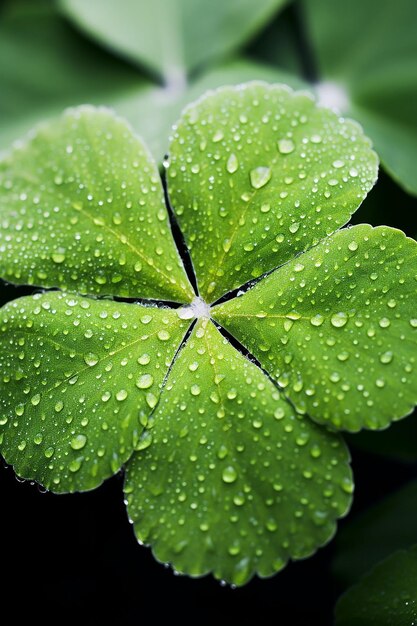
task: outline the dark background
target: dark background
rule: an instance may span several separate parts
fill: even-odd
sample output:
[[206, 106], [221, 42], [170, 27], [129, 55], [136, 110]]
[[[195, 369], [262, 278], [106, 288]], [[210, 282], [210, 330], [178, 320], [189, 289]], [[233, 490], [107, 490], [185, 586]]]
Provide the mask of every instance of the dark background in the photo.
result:
[[[345, 588], [332, 573], [332, 562], [337, 550], [337, 543], [332, 542], [307, 561], [289, 564], [283, 572], [268, 580], [255, 579], [241, 589], [224, 588], [210, 577], [198, 580], [175, 576], [172, 572], [156, 562], [148, 549], [138, 546], [123, 503], [123, 474], [118, 474], [92, 493], [59, 496], [42, 492], [37, 485], [17, 480], [12, 469], [5, 466], [0, 460], [0, 535], [2, 542], [0, 572], [0, 625], [39, 619], [45, 623], [110, 624], [154, 622], [239, 625], [268, 624], [298, 626], [331, 625], [335, 601]], [[339, 523], [341, 529], [368, 506], [417, 476], [417, 463], [397, 461], [366, 451], [368, 438], [360, 436], [350, 437], [356, 483], [355, 499], [351, 514]], [[417, 235], [416, 216], [417, 203], [382, 172], [379, 182], [355, 217], [354, 222], [384, 223], [402, 229], [411, 236]], [[415, 415], [392, 428], [392, 443], [406, 439], [417, 442], [417, 419]], [[34, 291], [0, 283], [1, 303]], [[283, 19], [302, 41], [294, 8], [285, 10]], [[306, 77], [314, 76], [314, 63], [306, 49], [303, 54]], [[247, 51], [256, 55], [260, 41], [274, 29], [273, 23]]]
[[[335, 551], [335, 542], [331, 543], [309, 559], [288, 565], [279, 575], [266, 580], [255, 579], [243, 588], [235, 589], [224, 587], [210, 577], [198, 580], [174, 576], [172, 571], [157, 563], [148, 548], [138, 546], [123, 503], [123, 478], [121, 473], [109, 480], [94, 492], [64, 496], [41, 492], [37, 485], [18, 482], [11, 468], [0, 468], [1, 504], [0, 532], [3, 542], [1, 567], [3, 575], [1, 610], [25, 621], [37, 617], [60, 624], [64, 619], [79, 624], [88, 624], [155, 623], [215, 624], [237, 626], [260, 624], [273, 624], [281, 626], [331, 626], [334, 603], [343, 588], [331, 574], [331, 566]], [[356, 513], [417, 475], [417, 467], [384, 461], [376, 455], [364, 454], [353, 450], [353, 464], [356, 480], [356, 490], [353, 511], [339, 526], [347, 525]], [[18, 601], [10, 596], [16, 592]]]

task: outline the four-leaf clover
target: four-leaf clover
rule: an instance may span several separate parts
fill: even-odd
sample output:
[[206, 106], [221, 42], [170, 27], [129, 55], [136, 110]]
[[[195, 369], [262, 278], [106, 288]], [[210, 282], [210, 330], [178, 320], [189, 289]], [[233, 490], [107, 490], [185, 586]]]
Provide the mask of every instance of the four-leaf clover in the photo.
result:
[[[340, 230], [375, 183], [378, 160], [360, 126], [318, 106], [308, 94], [292, 92], [285, 86], [250, 83], [213, 92], [187, 108], [174, 130], [166, 166], [168, 212], [158, 169], [144, 146], [125, 123], [107, 110], [84, 106], [67, 111], [59, 120], [39, 128], [0, 163], [0, 270], [8, 282], [58, 288], [8, 303], [1, 311], [1, 381], [0, 450], [21, 477], [33, 479], [55, 492], [88, 491], [126, 465], [125, 494], [139, 541], [152, 545], [156, 557], [191, 575], [210, 573], [239, 586], [256, 574], [267, 577], [282, 568], [288, 560], [307, 557], [334, 535], [336, 519], [348, 512], [353, 488], [348, 452], [338, 431], [383, 427], [408, 413], [417, 401], [415, 333], [416, 244], [399, 231], [363, 225]], [[170, 228], [177, 220], [192, 260], [185, 270]]]

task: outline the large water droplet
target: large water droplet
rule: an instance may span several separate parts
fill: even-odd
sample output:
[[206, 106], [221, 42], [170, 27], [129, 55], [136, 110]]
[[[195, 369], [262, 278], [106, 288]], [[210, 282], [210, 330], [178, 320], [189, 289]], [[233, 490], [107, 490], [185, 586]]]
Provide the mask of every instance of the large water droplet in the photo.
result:
[[339, 312], [332, 315], [330, 320], [332, 325], [337, 328], [341, 328], [341, 327], [345, 326], [348, 320], [347, 314], [343, 312]]
[[280, 139], [277, 143], [279, 152], [282, 154], [289, 154], [293, 152], [295, 148], [294, 142], [290, 139], [283, 138], [285, 139]]
[[64, 250], [58, 249], [58, 250], [52, 253], [51, 256], [53, 262], [57, 264], [60, 264], [64, 262], [66, 257], [65, 258], [65, 254]]
[[262, 188], [268, 183], [271, 178], [271, 168], [264, 166], [259, 167], [255, 168], [250, 171], [250, 182], [253, 188], [258, 189]]
[[98, 363], [99, 359], [99, 358], [96, 354], [92, 353], [87, 353], [84, 357], [84, 361], [85, 361], [87, 365], [92, 366], [96, 365]]
[[229, 156], [226, 167], [228, 172], [232, 174], [237, 171], [237, 170], [239, 166], [238, 160], [235, 154], [233, 153]]
[[200, 385], [195, 384], [191, 386], [190, 391], [193, 396], [197, 396], [200, 394], [201, 390], [199, 386]]
[[232, 483], [236, 481], [237, 477], [237, 473], [233, 466], [228, 466], [223, 470], [222, 474], [222, 478], [224, 482], [228, 483]]
[[154, 382], [154, 379], [152, 375], [148, 374], [143, 374], [143, 375], [139, 377], [136, 383], [136, 386], [140, 389], [146, 389], [150, 387], [151, 387]]
[[71, 441], [70, 444], [72, 449], [75, 450], [79, 450], [85, 447], [87, 441], [87, 437], [86, 436], [82, 434], [77, 434], [79, 435], [74, 436]]

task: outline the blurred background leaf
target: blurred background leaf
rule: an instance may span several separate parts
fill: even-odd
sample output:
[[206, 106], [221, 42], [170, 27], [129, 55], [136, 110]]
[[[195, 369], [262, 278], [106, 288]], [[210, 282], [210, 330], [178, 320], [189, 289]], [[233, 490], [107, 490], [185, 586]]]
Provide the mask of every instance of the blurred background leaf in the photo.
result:
[[[64, 107], [85, 103], [108, 105], [130, 121], [136, 131], [147, 141], [157, 159], [161, 160], [167, 148], [169, 132], [184, 106], [201, 95], [208, 89], [231, 83], [239, 83], [254, 79], [288, 83], [296, 88], [304, 85], [300, 79], [275, 68], [242, 58], [228, 61], [200, 75], [191, 83], [185, 83], [175, 88], [171, 85], [163, 86], [138, 69], [94, 45], [74, 30], [58, 13], [53, 3], [47, 0], [29, 1], [19, 0], [6, 6], [0, 25], [0, 150], [7, 148], [12, 141], [26, 133], [35, 123], [58, 114]], [[269, 3], [277, 6], [283, 2]]]
[[[362, 451], [384, 456], [390, 459], [407, 463], [417, 463], [417, 417], [414, 413], [412, 416], [401, 421], [392, 423], [389, 429], [381, 431], [364, 431], [354, 436], [350, 436], [346, 437], [348, 444]], [[417, 507], [417, 499], [415, 503]]]
[[339, 532], [336, 538], [334, 547], [336, 555], [333, 564], [333, 571], [338, 580], [345, 586], [352, 584], [358, 580], [371, 567], [394, 551], [417, 543], [417, 480], [413, 480], [396, 492], [389, 495], [366, 510], [346, 520], [346, 524]]
[[396, 552], [379, 564], [341, 597], [336, 607], [336, 626], [412, 626], [416, 623], [417, 615], [417, 546], [406, 550]]
[[306, 35], [311, 38], [311, 44], [316, 56], [318, 77], [320, 81], [333, 81], [346, 89], [348, 99], [347, 112], [362, 123], [366, 131], [371, 137], [384, 165], [391, 175], [411, 193], [417, 194], [417, 178], [415, 174], [415, 163], [417, 159], [417, 120], [416, 113], [417, 91], [417, 3], [413, 0], [380, 1], [368, 0], [351, 0], [347, 2], [327, 0], [304, 0]]
[[209, 4], [204, 0], [157, 0], [149, 1], [125, 0], [121, 3], [110, 0], [58, 0], [63, 12], [77, 25], [106, 47], [155, 72], [165, 84], [173, 88], [182, 88], [189, 72], [217, 59], [227, 57], [240, 47], [264, 25], [289, 0], [211, 0]]

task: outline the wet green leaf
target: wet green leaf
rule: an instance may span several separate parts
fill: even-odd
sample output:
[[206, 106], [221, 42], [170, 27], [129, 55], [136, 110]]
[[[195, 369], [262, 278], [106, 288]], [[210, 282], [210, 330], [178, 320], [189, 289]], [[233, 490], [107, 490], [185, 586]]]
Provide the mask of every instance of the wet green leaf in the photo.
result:
[[157, 159], [161, 161], [164, 154], [169, 151], [169, 136], [183, 109], [188, 103], [202, 96], [207, 90], [219, 87], [224, 85], [239, 84], [255, 79], [268, 81], [273, 83], [284, 82], [295, 88], [303, 88], [303, 83], [295, 77], [287, 73], [272, 67], [244, 59], [232, 61], [208, 71], [191, 83], [185, 89], [174, 94], [168, 89], [164, 87], [156, 87], [142, 91], [140, 95], [135, 95], [131, 98], [126, 98], [115, 103], [115, 107], [119, 113], [126, 116], [138, 132], [145, 138]]
[[20, 477], [33, 479], [56, 492], [80, 491], [95, 488], [106, 478], [117, 472], [141, 443], [140, 437], [148, 417], [158, 400], [162, 383], [188, 325], [178, 317], [176, 311], [110, 301], [101, 301], [55, 292], [19, 299], [2, 308], [0, 320], [0, 369], [1, 387], [0, 440], [2, 453]]
[[84, 106], [67, 111], [61, 118], [34, 131], [28, 141], [18, 145], [0, 164], [0, 272], [3, 277], [12, 283], [42, 285], [86, 293], [185, 301], [192, 297], [192, 291], [172, 238], [158, 169], [143, 143], [134, 135], [128, 125], [107, 110]]
[[173, 90], [181, 88], [188, 71], [199, 67], [214, 59], [230, 55], [252, 36], [285, 4], [287, 0], [259, 0], [255, 3], [250, 0], [212, 0], [209, 5], [203, 0], [155, 0], [151, 3], [144, 1], [124, 0], [122, 6], [111, 0], [91, 0], [87, 3], [82, 0], [59, 0], [64, 13], [78, 26], [107, 47], [158, 73]]
[[[17, 301], [3, 307], [0, 339], [1, 451], [20, 475], [37, 480], [55, 492], [91, 489], [127, 462], [126, 492], [139, 540], [151, 544], [157, 557], [194, 576], [209, 572], [239, 586], [256, 573], [265, 577], [282, 568], [288, 560], [306, 557], [332, 538], [336, 520], [347, 511], [353, 488], [346, 449], [340, 437], [300, 414], [306, 411], [318, 422], [351, 430], [384, 426], [408, 412], [416, 400], [415, 358], [416, 244], [397, 231], [363, 225], [333, 233], [348, 219], [375, 180], [376, 157], [358, 126], [314, 105], [313, 99], [280, 86], [253, 83], [213, 93], [186, 110], [172, 143], [168, 190], [187, 239], [202, 291], [210, 300], [264, 272], [270, 273], [245, 294], [213, 308], [193, 294], [171, 234], [158, 170], [144, 147], [127, 125], [106, 110], [82, 107], [39, 129], [0, 164], [0, 270], [7, 279], [105, 296], [101, 301], [55, 291]], [[272, 378], [236, 350], [208, 318], [212, 315], [248, 347]], [[182, 308], [161, 308], [156, 300], [146, 306], [109, 300], [110, 295], [185, 302]], [[192, 320], [198, 320], [177, 357], [177, 351]]]
[[[366, 131], [372, 139], [384, 165], [393, 177], [409, 191], [416, 194], [417, 188], [414, 164], [417, 159], [417, 125], [415, 111], [417, 92], [416, 70], [417, 62], [417, 40], [415, 27], [417, 20], [417, 3], [413, 0], [401, 0], [394, 2], [383, 0], [377, 4], [372, 0], [352, 0], [348, 3], [334, 2], [330, 0], [306, 0], [304, 4], [307, 28], [318, 64], [318, 72], [322, 83], [320, 90], [330, 104], [334, 104], [363, 123]], [[333, 89], [334, 84], [340, 88], [338, 92]]]
[[417, 244], [401, 232], [387, 227], [372, 228], [368, 225], [361, 225], [338, 232], [269, 275], [242, 296], [217, 307], [213, 312], [215, 319], [221, 323], [259, 359], [298, 409], [309, 414], [316, 422], [355, 432], [364, 427], [373, 429], [386, 427], [391, 420], [403, 417], [412, 410], [417, 400], [417, 360], [416, 278]]
[[344, 224], [356, 209], [374, 183], [377, 172], [377, 159], [359, 126], [350, 121], [341, 120], [331, 111], [317, 107], [309, 94], [295, 93], [283, 86], [250, 83], [240, 88], [224, 88], [208, 95], [186, 109], [176, 129], [170, 148], [171, 161], [168, 171], [168, 183], [170, 198], [191, 252], [202, 296], [212, 303], [227, 292], [289, 260]]
[[177, 571], [195, 576], [213, 572], [214, 576], [237, 585], [243, 584], [255, 574], [268, 576], [283, 568], [289, 558], [298, 559], [311, 555], [318, 547], [329, 540], [335, 531], [335, 520], [348, 510], [353, 487], [347, 451], [341, 439], [316, 426], [306, 418], [296, 414], [261, 370], [235, 350], [207, 318], [199, 321], [172, 368], [160, 402], [148, 426], [149, 448], [135, 455], [128, 466], [125, 489], [128, 500], [128, 509], [140, 541], [150, 544], [157, 559], [171, 563]]
[[397, 552], [378, 565], [359, 582], [341, 597], [336, 607], [336, 626], [413, 626], [417, 619], [417, 546], [406, 550]]

